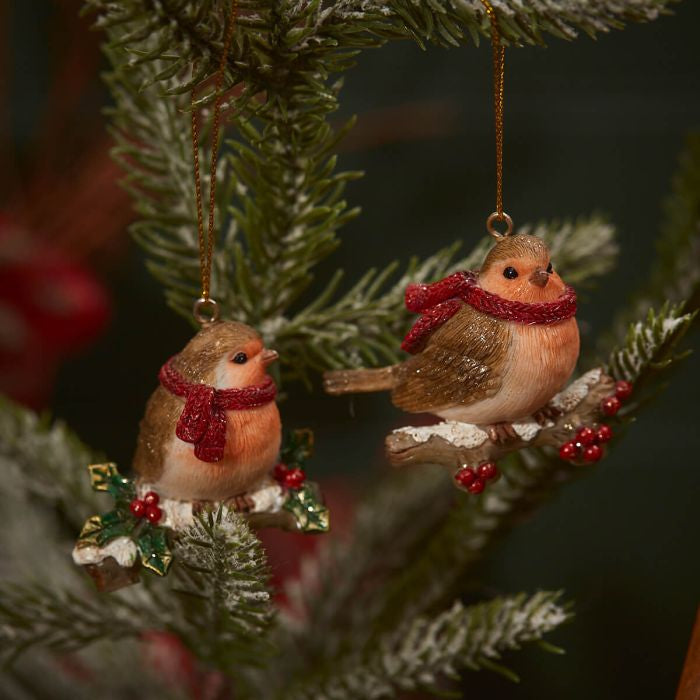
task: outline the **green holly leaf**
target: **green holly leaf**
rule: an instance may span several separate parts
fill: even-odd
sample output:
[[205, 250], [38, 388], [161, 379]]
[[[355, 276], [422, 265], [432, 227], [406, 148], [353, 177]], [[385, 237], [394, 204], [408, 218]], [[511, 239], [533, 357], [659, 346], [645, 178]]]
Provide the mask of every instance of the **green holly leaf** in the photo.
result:
[[88, 466], [92, 488], [96, 491], [107, 491], [117, 502], [132, 501], [136, 494], [133, 480], [123, 476], [119, 472], [116, 463], [104, 463], [102, 464], [94, 464]]
[[130, 536], [136, 525], [135, 519], [131, 517], [124, 517], [123, 513], [115, 510], [102, 515], [94, 515], [85, 522], [77, 542], [94, 545], [101, 547], [117, 537], [124, 536]]
[[307, 483], [299, 489], [290, 489], [283, 507], [292, 513], [295, 518], [298, 530], [305, 533], [327, 533], [330, 528], [330, 513], [323, 501], [317, 486], [311, 483]]
[[166, 575], [172, 562], [172, 554], [168, 546], [166, 529], [160, 527], [147, 527], [139, 537], [136, 542], [140, 555], [142, 565], [156, 574], [160, 576]]
[[119, 476], [119, 474], [116, 463], [104, 463], [102, 464], [93, 464], [88, 466], [88, 469], [92, 488], [96, 491], [107, 491], [110, 483], [110, 478], [114, 476]]
[[301, 429], [292, 431], [287, 435], [280, 454], [282, 462], [291, 467], [298, 467], [302, 468], [307, 460], [313, 455], [314, 437], [313, 431], [309, 429]]

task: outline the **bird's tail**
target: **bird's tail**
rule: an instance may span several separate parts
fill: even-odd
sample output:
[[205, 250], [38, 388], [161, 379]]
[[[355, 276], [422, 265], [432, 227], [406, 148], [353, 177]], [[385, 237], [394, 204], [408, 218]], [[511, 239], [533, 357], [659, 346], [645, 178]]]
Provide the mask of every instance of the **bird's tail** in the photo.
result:
[[359, 393], [372, 392], [392, 389], [395, 384], [395, 365], [377, 369], [352, 369], [329, 371], [324, 373], [324, 389], [328, 394], [337, 395], [348, 393]]

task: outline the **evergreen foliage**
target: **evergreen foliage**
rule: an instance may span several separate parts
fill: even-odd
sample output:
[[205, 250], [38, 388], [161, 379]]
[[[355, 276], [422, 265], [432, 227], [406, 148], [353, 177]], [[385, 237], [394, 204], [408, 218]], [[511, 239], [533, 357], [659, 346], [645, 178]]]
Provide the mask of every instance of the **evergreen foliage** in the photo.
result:
[[206, 662], [216, 667], [233, 669], [238, 665], [259, 665], [265, 661], [265, 634], [272, 620], [271, 597], [268, 587], [268, 572], [264, 553], [260, 543], [241, 517], [230, 514], [225, 515], [221, 509], [216, 513], [205, 513], [179, 540], [175, 550], [177, 565], [175, 592], [188, 600], [183, 606], [184, 638], [192, 650]]
[[[227, 66], [228, 118], [237, 133], [227, 141], [226, 157], [220, 159], [217, 214], [220, 233], [215, 249], [212, 294], [222, 305], [224, 314], [255, 326], [282, 355], [285, 374], [309, 381], [309, 371], [395, 361], [397, 342], [409, 323], [402, 304], [405, 283], [438, 278], [454, 267], [472, 267], [480, 263], [480, 255], [453, 262], [456, 248], [443, 249], [424, 261], [411, 260], [397, 279], [397, 264], [370, 271], [342, 292], [342, 270], [338, 270], [315, 299], [307, 298], [315, 266], [338, 247], [337, 229], [359, 212], [341, 199], [346, 182], [362, 174], [338, 171], [334, 148], [354, 121], [335, 129], [328, 120], [337, 109], [342, 73], [353, 65], [353, 56], [361, 49], [378, 47], [390, 39], [411, 39], [447, 45], [478, 39], [489, 26], [480, 0], [471, 3], [352, 0], [332, 3], [271, 2], [241, 1], [233, 49]], [[144, 0], [123, 0], [117, 3], [92, 0], [87, 4], [108, 36], [108, 55], [114, 68], [107, 80], [117, 103], [112, 113], [117, 156], [128, 173], [124, 184], [133, 193], [139, 217], [131, 231], [149, 255], [149, 269], [164, 284], [169, 304], [189, 319], [193, 299], [199, 296], [195, 207], [189, 129], [189, 92], [217, 68], [228, 1], [155, 3]], [[584, 2], [541, 3], [540, 13], [524, 9], [519, 1], [495, 3], [503, 31], [514, 41], [541, 42], [545, 33], [572, 38], [577, 27], [591, 34], [619, 26], [622, 21], [653, 19], [666, 3], [654, 0], [643, 2], [599, 2], [595, 8]], [[591, 262], [604, 273], [614, 252], [606, 224], [597, 219], [554, 226], [562, 247], [587, 247]], [[206, 104], [212, 95], [204, 90], [200, 103]], [[542, 224], [537, 229], [540, 234], [554, 227]], [[199, 157], [208, 163], [206, 148]], [[597, 261], [589, 254], [599, 249]]]
[[322, 700], [341, 697], [374, 699], [393, 697], [398, 690], [410, 691], [423, 690], [441, 694], [445, 678], [456, 679], [462, 666], [474, 671], [484, 668], [502, 672], [517, 680], [516, 676], [496, 662], [504, 651], [518, 649], [525, 643], [539, 640], [546, 631], [556, 628], [570, 616], [565, 608], [558, 604], [559, 594], [541, 592], [529, 597], [524, 595], [495, 599], [489, 602], [466, 607], [458, 600], [447, 610], [437, 615], [410, 620], [378, 640], [375, 652], [334, 669], [332, 675], [309, 683], [299, 692], [293, 687], [287, 697], [302, 700]]
[[[99, 597], [67, 562], [71, 542], [86, 514], [99, 510], [84, 467], [97, 459], [68, 430], [4, 401], [0, 406], [0, 465], [8, 477], [0, 483], [0, 501], [10, 525], [0, 534], [2, 565], [14, 581], [0, 587], [0, 642], [14, 669], [0, 678], [0, 694], [28, 698], [42, 680], [28, 676], [23, 659], [45, 668], [51, 653], [74, 650], [104, 684], [114, 660], [102, 647], [110, 639], [132, 660], [138, 656], [143, 632], [158, 630], [178, 637], [205, 668], [229, 676], [238, 698], [379, 698], [419, 689], [442, 693], [457, 673], [485, 668], [510, 674], [499, 661], [502, 653], [541, 639], [570, 617], [557, 592], [507, 596], [467, 605], [479, 593], [465, 583], [492, 543], [580, 470], [544, 450], [523, 450], [502, 464], [507, 476], [475, 500], [455, 491], [444, 473], [426, 468], [386, 477], [360, 506], [349, 538], [331, 541], [304, 564], [304, 578], [287, 590], [293, 613], [274, 615], [264, 551], [242, 519], [206, 512], [176, 544], [176, 564], [168, 578]], [[347, 288], [337, 273], [317, 298], [308, 298], [315, 266], [338, 247], [338, 229], [358, 212], [343, 200], [344, 185], [359, 173], [338, 171], [335, 147], [351, 123], [336, 129], [328, 120], [337, 107], [342, 73], [352, 66], [355, 52], [401, 38], [446, 46], [479, 40], [489, 26], [480, 0], [338, 0], [334, 2], [239, 0], [240, 11], [226, 77], [228, 137], [217, 175], [220, 181], [213, 293], [228, 316], [256, 325], [287, 359], [286, 374], [308, 380], [316, 369], [392, 361], [408, 320], [401, 303], [406, 284], [478, 265], [486, 243], [460, 259], [454, 246], [425, 259], [371, 271]], [[196, 221], [189, 135], [189, 93], [219, 62], [227, 0], [88, 0], [86, 6], [107, 35], [115, 154], [125, 168], [139, 218], [132, 228], [173, 308], [187, 316], [198, 291]], [[675, 348], [692, 321], [700, 293], [700, 275], [680, 250], [696, 255], [700, 247], [700, 141], [692, 137], [677, 181], [660, 243], [661, 256], [651, 291], [615, 325], [632, 328], [611, 353], [608, 365], [613, 375], [650, 383], [679, 357]], [[546, 34], [573, 39], [578, 30], [592, 34], [655, 17], [671, 3], [661, 0], [537, 0], [492, 0], [503, 32], [511, 43], [542, 43]], [[613, 228], [599, 217], [525, 227], [548, 240], [563, 277], [584, 286], [612, 268], [617, 251]], [[49, 588], [25, 577], [28, 553], [11, 513], [21, 511], [46, 571], [58, 557]], [[114, 678], [91, 696], [130, 697], [134, 691], [124, 678]], [[82, 697], [86, 683], [66, 679], [65, 697]], [[199, 101], [205, 117], [212, 94], [203, 87]], [[267, 653], [276, 648], [273, 674]], [[160, 688], [158, 698], [177, 692]], [[632, 405], [625, 419], [641, 407]]]

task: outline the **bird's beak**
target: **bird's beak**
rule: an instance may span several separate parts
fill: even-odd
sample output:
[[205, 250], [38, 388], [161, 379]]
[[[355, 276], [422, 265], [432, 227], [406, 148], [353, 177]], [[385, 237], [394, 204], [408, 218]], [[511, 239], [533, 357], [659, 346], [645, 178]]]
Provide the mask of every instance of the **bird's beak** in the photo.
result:
[[279, 355], [277, 351], [265, 348], [262, 352], [261, 358], [263, 366], [267, 366], [274, 362], [278, 359]]
[[529, 281], [533, 284], [539, 287], [544, 288], [547, 284], [549, 280], [549, 275], [544, 269], [538, 268], [529, 276]]

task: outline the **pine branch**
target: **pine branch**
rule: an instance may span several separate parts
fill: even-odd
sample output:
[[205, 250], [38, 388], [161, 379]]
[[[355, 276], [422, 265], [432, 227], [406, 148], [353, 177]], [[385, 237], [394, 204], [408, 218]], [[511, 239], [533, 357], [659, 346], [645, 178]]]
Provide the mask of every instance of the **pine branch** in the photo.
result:
[[241, 517], [230, 514], [224, 515], [221, 509], [216, 513], [207, 513], [199, 517], [198, 521], [178, 539], [174, 550], [176, 563], [175, 574], [177, 580], [174, 589], [182, 598], [183, 621], [179, 624], [178, 635], [199, 658], [215, 667], [240, 676], [241, 668], [263, 664], [269, 651], [264, 638], [272, 620], [271, 598], [267, 585], [269, 574], [261, 544]]
[[0, 591], [0, 648], [4, 662], [10, 661], [31, 647], [39, 646], [59, 651], [73, 651], [98, 641], [135, 638], [157, 623], [155, 614], [149, 615], [146, 609], [133, 605], [123, 596], [99, 596], [94, 593], [89, 595], [57, 590], [44, 585], [24, 583], [20, 584], [5, 584]]
[[[378, 629], [411, 611], [417, 613], [427, 610], [455, 593], [464, 574], [494, 539], [535, 509], [560, 484], [581, 474], [580, 468], [561, 460], [548, 449], [528, 448], [510, 456], [501, 466], [507, 477], [494, 485], [478, 499], [461, 497], [461, 503], [451, 511], [443, 526], [423, 552], [392, 584], [394, 590], [386, 591], [385, 619], [377, 618]], [[646, 323], [640, 323], [630, 336], [628, 346], [612, 354], [609, 371], [617, 378], [633, 378], [637, 387], [659, 382], [661, 370], [667, 370], [675, 360], [680, 359], [685, 355], [674, 355], [674, 351], [693, 319], [694, 314], [682, 314], [680, 307], [666, 306], [656, 313], [651, 312]], [[633, 416], [640, 403], [634, 403], [624, 410], [620, 417], [626, 420]], [[408, 591], [420, 591], [420, 595], [408, 596]], [[434, 575], [435, 570], [443, 573], [438, 579]]]
[[614, 377], [634, 382], [638, 385], [641, 377], [647, 379], [648, 375], [667, 368], [676, 361], [685, 357], [687, 353], [674, 356], [674, 349], [685, 334], [698, 312], [683, 313], [684, 303], [673, 306], [668, 302], [657, 312], [650, 308], [646, 319], [630, 326], [624, 346], [613, 350], [608, 361], [609, 371]]
[[[279, 13], [290, 19], [298, 30], [288, 37], [288, 45], [295, 55], [315, 50], [326, 42], [334, 42], [339, 49], [359, 49], [377, 46], [388, 40], [412, 38], [420, 43], [428, 41], [444, 46], [455, 46], [469, 40], [478, 45], [480, 34], [487, 35], [489, 24], [481, 1], [432, 0], [429, 4], [413, 0], [337, 0], [331, 4], [281, 2]], [[153, 78], [163, 81], [182, 73], [191, 73], [184, 79], [167, 89], [168, 93], [186, 92], [216, 69], [223, 44], [224, 21], [229, 0], [158, 2], [154, 0], [86, 0], [86, 10], [96, 15], [96, 27], [121, 33], [120, 44], [133, 52], [132, 66], [153, 61], [165, 61], [165, 65]], [[502, 34], [512, 43], [544, 43], [544, 34], [572, 40], [580, 30], [592, 36], [622, 27], [627, 22], [655, 20], [674, 0], [541, 0], [527, 5], [517, 0], [493, 0]], [[275, 31], [269, 4], [253, 0], [240, 0], [239, 30], [245, 33], [249, 50], [247, 78], [257, 79], [270, 73], [269, 42], [266, 37]], [[233, 56], [228, 63], [230, 71], [240, 69], [240, 60]], [[148, 39], [148, 48], [141, 45]]]
[[[548, 34], [563, 39], [575, 39], [581, 30], [593, 38], [600, 33], [622, 28], [626, 22], [655, 20], [671, 2], [667, 0], [624, 0], [618, 3], [607, 0], [539, 0], [527, 3], [517, 0], [494, 0], [492, 4], [496, 13], [501, 34], [512, 44], [544, 44], [544, 35]], [[446, 47], [462, 44], [467, 33], [477, 45], [480, 33], [487, 33], [488, 21], [481, 1], [460, 2], [456, 0], [433, 0], [429, 3], [423, 3], [418, 0], [390, 0], [389, 4], [394, 12], [400, 16], [406, 28], [418, 42], [430, 41]], [[369, 3], [374, 7], [382, 3]]]
[[434, 617], [421, 617], [405, 622], [396, 631], [380, 638], [375, 653], [340, 660], [328, 674], [305, 683], [284, 696], [300, 700], [305, 699], [384, 698], [393, 697], [400, 691], [442, 691], [445, 678], [455, 679], [461, 667], [476, 670], [488, 668], [514, 675], [497, 663], [503, 652], [519, 648], [524, 644], [538, 640], [570, 618], [569, 611], [558, 603], [560, 593], [541, 592], [529, 597], [523, 594], [467, 607], [456, 601], [451, 608]]
[[347, 538], [328, 540], [315, 556], [306, 558], [302, 563], [300, 580], [287, 583], [285, 590], [293, 611], [289, 617], [282, 617], [283, 628], [277, 633], [281, 663], [286, 666], [285, 677], [290, 676], [312, 660], [319, 664], [324, 660], [334, 658], [343, 648], [362, 649], [371, 634], [371, 626], [367, 624], [380, 610], [381, 600], [375, 593], [400, 572], [408, 561], [425, 546], [433, 531], [439, 527], [454, 500], [455, 492], [441, 471], [418, 468], [373, 485], [368, 496], [357, 509], [351, 533]]
[[6, 489], [11, 485], [18, 485], [25, 494], [37, 497], [52, 507], [59, 506], [70, 524], [78, 530], [89, 511], [93, 511], [98, 507], [95, 493], [91, 489], [86, 474], [87, 465], [99, 458], [89, 450], [60, 422], [51, 424], [48, 417], [41, 418], [31, 411], [0, 397], [0, 462], [5, 477], [3, 483]]
[[[339, 245], [335, 232], [356, 213], [341, 198], [345, 184], [359, 173], [336, 172], [335, 145], [349, 126], [332, 130], [327, 119], [337, 108], [340, 84], [332, 75], [349, 69], [355, 50], [382, 45], [385, 40], [410, 37], [443, 41], [455, 22], [470, 32], [487, 28], [482, 4], [387, 2], [351, 0], [331, 4], [242, 2], [225, 84], [239, 87], [229, 95], [229, 118], [238, 129], [237, 138], [228, 141], [229, 154], [220, 161], [218, 223], [222, 231], [215, 256], [213, 291], [225, 314], [260, 328], [266, 341], [282, 351], [285, 375], [309, 380], [309, 370], [393, 362], [409, 320], [402, 308], [403, 287], [410, 281], [430, 280], [445, 273], [455, 249], [442, 250], [424, 262], [412, 261], [400, 279], [390, 282], [395, 266], [369, 273], [338, 297], [341, 273], [330, 280], [321, 296], [298, 308], [313, 278], [313, 268]], [[141, 218], [131, 230], [150, 255], [149, 269], [165, 286], [169, 305], [188, 317], [192, 301], [198, 294], [197, 248], [186, 96], [182, 94], [213, 71], [220, 51], [227, 2], [209, 1], [198, 6], [187, 2], [156, 3], [149, 0], [112, 2], [92, 1], [87, 6], [97, 13], [97, 24], [107, 31], [114, 70], [109, 82], [117, 103], [113, 116], [118, 147], [114, 151], [128, 172], [126, 186], [133, 192]], [[659, 2], [602, 5], [592, 12], [574, 1], [563, 8], [541, 3], [537, 11], [523, 9], [519, 3], [504, 2], [495, 4], [514, 27], [553, 26], [565, 34], [597, 17], [599, 31], [620, 19], [651, 19]], [[562, 226], [559, 237], [563, 249], [568, 239], [580, 245], [586, 225], [591, 239], [610, 247], [610, 229], [597, 219]], [[591, 275], [602, 273], [615, 252], [607, 247], [596, 265], [587, 247]], [[202, 149], [202, 163], [208, 162], [208, 153]], [[203, 103], [212, 97], [205, 90]]]
[[[361, 530], [355, 535], [358, 545], [349, 544], [337, 555], [340, 565], [331, 566], [329, 577], [319, 592], [319, 601], [329, 592], [328, 608], [323, 602], [310, 609], [310, 621], [298, 634], [313, 638], [316, 631], [325, 631], [325, 648], [330, 655], [337, 648], [363, 649], [370, 639], [393, 627], [407, 616], [419, 615], [442, 605], [459, 592], [466, 575], [494, 541], [532, 512], [563, 483], [581, 475], [581, 468], [561, 460], [548, 449], [529, 448], [507, 458], [500, 464], [506, 476], [478, 498], [457, 494], [454, 508], [445, 511], [443, 519], [428, 510], [423, 524], [421, 516], [412, 515], [411, 521], [418, 532], [413, 534], [412, 543], [421, 543], [417, 548], [403, 547], [397, 536], [396, 557], [408, 563], [399, 569], [389, 571], [376, 586], [370, 586], [361, 593], [358, 609], [372, 613], [365, 618], [373, 621], [373, 631], [354, 623], [353, 613], [342, 609], [343, 604], [350, 607], [352, 602], [341, 597], [339, 601], [333, 601], [333, 571], [350, 567], [352, 579], [372, 581], [372, 573], [393, 546], [389, 538], [381, 540], [376, 552], [371, 549], [363, 556], [358, 552]], [[637, 385], [659, 379], [659, 370], [669, 367], [674, 349], [693, 318], [668, 307], [654, 315], [650, 326], [641, 332], [644, 339], [643, 361], [637, 363], [634, 377]], [[405, 496], [399, 497], [399, 503], [406, 499], [402, 508], [377, 510], [383, 519], [383, 532], [399, 533], [408, 513], [417, 513], [435, 501], [442, 509], [450, 501], [446, 491], [454, 487], [446, 483], [426, 481], [425, 492], [408, 490]], [[640, 405], [632, 403], [622, 416], [626, 421]], [[324, 658], [324, 650], [311, 646], [318, 662]], [[636, 339], [629, 351], [639, 352]], [[421, 541], [420, 526], [426, 527]]]

